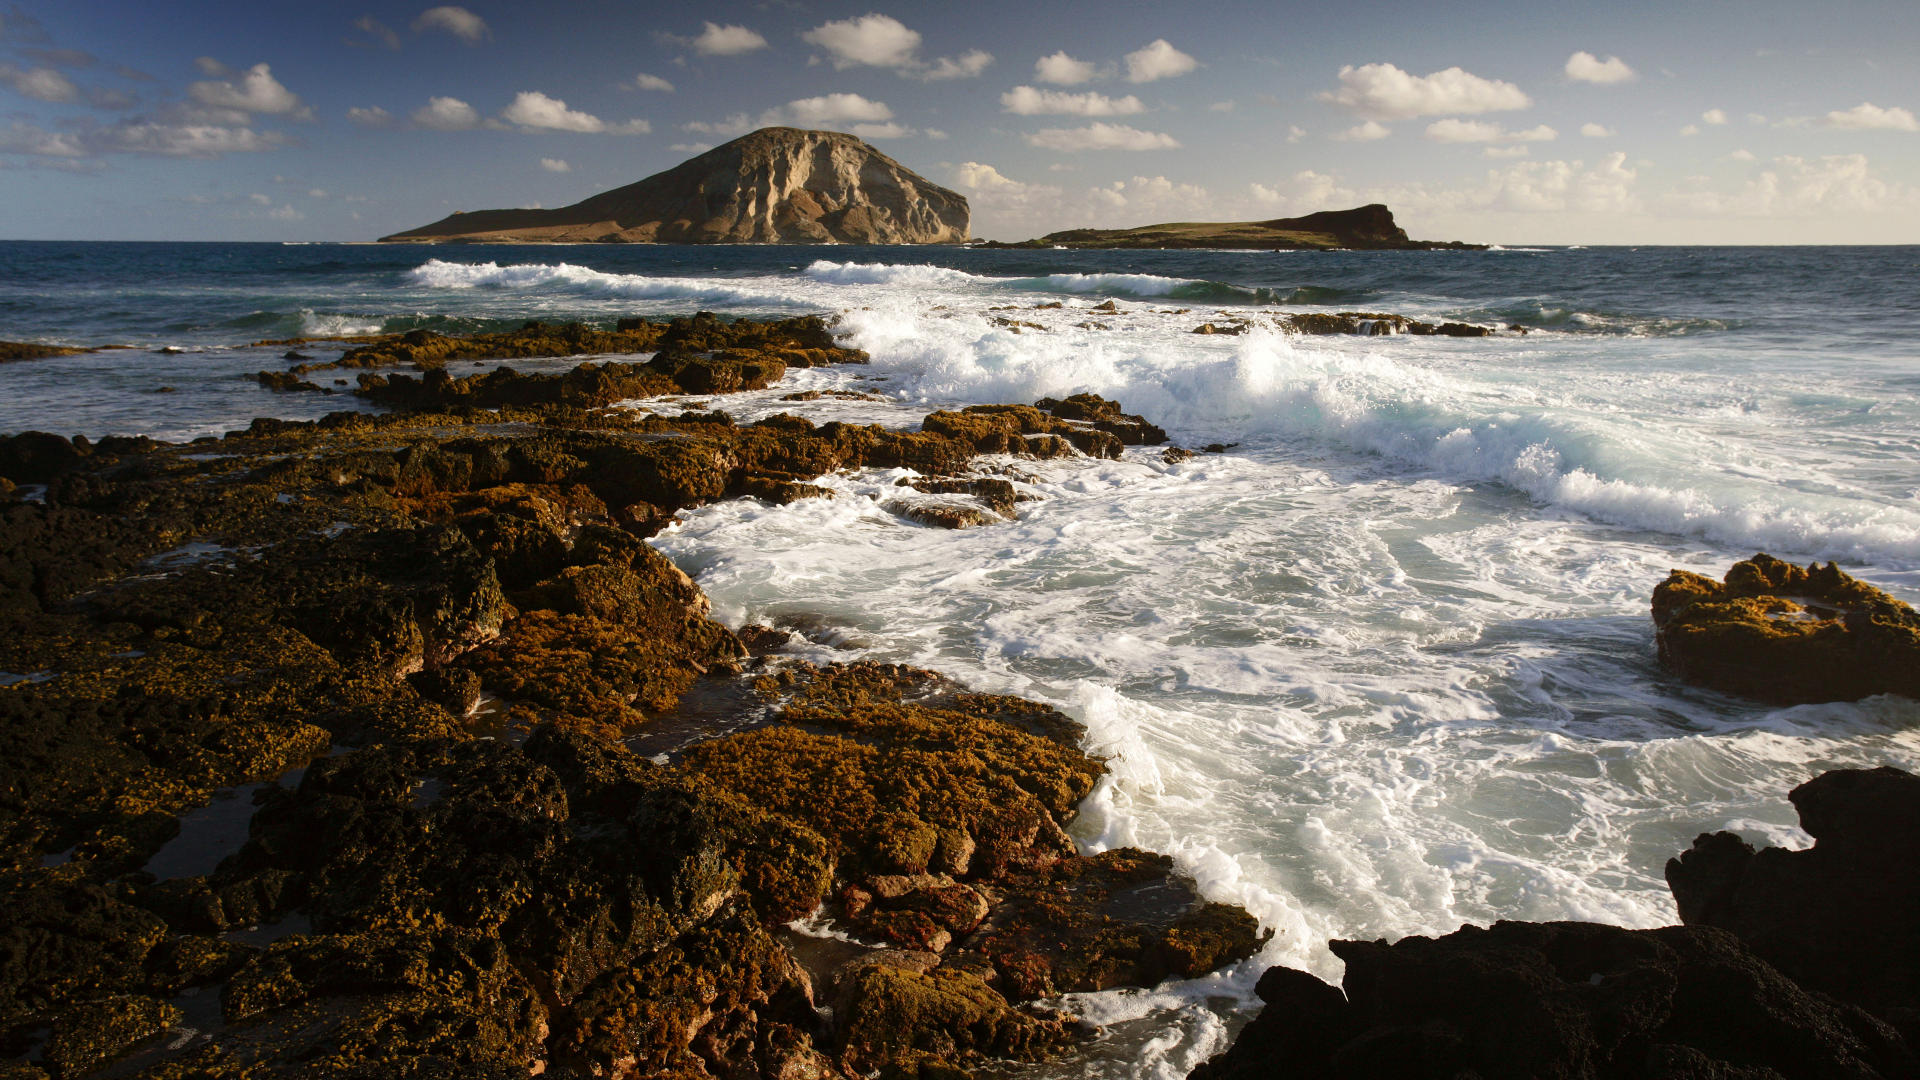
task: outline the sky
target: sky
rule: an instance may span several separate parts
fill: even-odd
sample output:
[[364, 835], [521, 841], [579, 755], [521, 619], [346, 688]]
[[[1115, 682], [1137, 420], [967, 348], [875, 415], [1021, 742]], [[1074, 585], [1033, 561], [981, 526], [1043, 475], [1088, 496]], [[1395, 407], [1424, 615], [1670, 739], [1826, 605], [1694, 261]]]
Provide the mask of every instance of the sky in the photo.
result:
[[0, 239], [369, 240], [468, 209], [565, 205], [652, 174], [758, 126], [777, 124], [851, 131], [928, 179], [969, 196], [976, 236], [1013, 241], [1065, 228], [1273, 218], [1384, 201], [1414, 238], [1518, 244], [1920, 243], [1920, 2], [1668, 0], [1658, 3], [1210, 3], [798, 2], [659, 4], [607, 0], [506, 3], [17, 2], [0, 1]]

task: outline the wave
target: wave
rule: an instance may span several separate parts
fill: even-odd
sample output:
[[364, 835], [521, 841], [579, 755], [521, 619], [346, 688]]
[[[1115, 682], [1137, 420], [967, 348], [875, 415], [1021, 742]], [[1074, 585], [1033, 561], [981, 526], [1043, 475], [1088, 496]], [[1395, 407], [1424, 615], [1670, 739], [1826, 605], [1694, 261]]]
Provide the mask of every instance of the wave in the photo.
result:
[[965, 286], [992, 282], [996, 280], [954, 269], [924, 264], [844, 263], [819, 260], [810, 264], [804, 272], [808, 278], [830, 284], [864, 284], [901, 285], [920, 288]]
[[899, 379], [907, 395], [937, 401], [1025, 401], [1086, 391], [1104, 394], [1153, 419], [1188, 444], [1261, 438], [1311, 441], [1374, 455], [1456, 482], [1498, 482], [1541, 502], [1603, 523], [1803, 556], [1920, 565], [1920, 513], [1870, 500], [1787, 490], [1732, 462], [1715, 467], [1725, 455], [1713, 438], [1666, 422], [1545, 400], [1525, 404], [1488, 387], [1375, 352], [1318, 347], [1256, 327], [1228, 353], [1167, 340], [1049, 339], [925, 324], [907, 312], [872, 310], [847, 313], [850, 338]]
[[1293, 299], [1295, 290], [1244, 286], [1211, 280], [1168, 277], [1144, 274], [1102, 273], [1063, 273], [1036, 277], [1014, 279], [1006, 283], [1009, 287], [1024, 290], [1123, 298], [1162, 299], [1199, 302], [1262, 305], [1307, 302]]
[[754, 307], [815, 306], [806, 296], [773, 288], [767, 282], [688, 277], [659, 277], [637, 274], [608, 273], [566, 263], [501, 265], [494, 262], [471, 264], [432, 259], [407, 273], [408, 282], [431, 289], [464, 289], [487, 288], [542, 294], [559, 291], [577, 295], [625, 299], [686, 301]]

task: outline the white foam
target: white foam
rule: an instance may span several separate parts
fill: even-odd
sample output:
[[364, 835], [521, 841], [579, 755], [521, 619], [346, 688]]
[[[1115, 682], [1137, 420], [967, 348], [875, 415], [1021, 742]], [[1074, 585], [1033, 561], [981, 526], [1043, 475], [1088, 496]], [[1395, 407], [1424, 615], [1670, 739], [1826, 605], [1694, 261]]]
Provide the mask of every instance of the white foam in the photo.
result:
[[933, 286], [953, 287], [986, 283], [995, 280], [953, 269], [923, 264], [907, 265], [876, 263], [839, 263], [819, 259], [809, 265], [805, 272], [808, 277], [818, 281], [844, 285], [883, 285], [922, 288]]
[[528, 292], [559, 290], [592, 295], [651, 300], [689, 300], [702, 303], [735, 304], [756, 307], [814, 304], [814, 298], [769, 279], [728, 279], [609, 273], [567, 263], [501, 265], [494, 262], [471, 264], [432, 259], [407, 273], [410, 283], [430, 288], [449, 289], [495, 288]]

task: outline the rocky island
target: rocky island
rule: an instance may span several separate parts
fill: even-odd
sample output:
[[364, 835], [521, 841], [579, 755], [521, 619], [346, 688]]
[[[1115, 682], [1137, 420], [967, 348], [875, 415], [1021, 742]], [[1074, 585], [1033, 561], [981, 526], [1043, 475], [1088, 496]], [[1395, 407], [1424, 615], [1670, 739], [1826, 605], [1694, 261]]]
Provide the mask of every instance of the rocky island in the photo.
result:
[[436, 223], [382, 237], [383, 242], [440, 243], [893, 244], [964, 243], [969, 237], [969, 210], [966, 197], [928, 181], [856, 137], [836, 132], [775, 127], [760, 129], [640, 181], [558, 209], [510, 209], [458, 212]]
[[1121, 229], [1077, 229], [1058, 232], [1014, 244], [989, 243], [981, 246], [1008, 248], [1294, 250], [1428, 250], [1433, 249], [1484, 250], [1487, 245], [1411, 240], [1384, 204], [1371, 204], [1345, 211], [1323, 211], [1301, 217], [1242, 222], [1176, 222]]

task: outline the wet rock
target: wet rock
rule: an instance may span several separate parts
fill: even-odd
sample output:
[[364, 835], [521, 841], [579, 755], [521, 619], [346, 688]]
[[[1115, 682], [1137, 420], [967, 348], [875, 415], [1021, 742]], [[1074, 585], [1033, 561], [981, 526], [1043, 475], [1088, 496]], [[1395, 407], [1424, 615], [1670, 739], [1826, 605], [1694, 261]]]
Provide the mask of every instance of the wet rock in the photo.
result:
[[864, 1072], [881, 1065], [920, 1070], [936, 1064], [948, 1068], [989, 1058], [1040, 1060], [1070, 1041], [1069, 1024], [1061, 1018], [1042, 1018], [1016, 1010], [975, 975], [943, 969], [921, 972], [889, 964], [868, 964], [844, 975], [834, 1009], [841, 1052], [851, 1068]]
[[1075, 394], [1063, 400], [1043, 399], [1036, 403], [1036, 407], [1047, 411], [1059, 419], [1089, 424], [1098, 430], [1114, 435], [1124, 445], [1160, 445], [1168, 440], [1164, 430], [1148, 422], [1141, 416], [1122, 412], [1119, 403], [1091, 394]]
[[1790, 796], [1815, 844], [1804, 851], [1770, 847], [1757, 851], [1730, 832], [1701, 835], [1689, 851], [1668, 862], [1666, 872], [1683, 923], [1721, 928], [1736, 934], [1762, 958], [1802, 985], [1864, 1007], [1903, 1030], [1911, 1043], [1920, 1035], [1920, 932], [1911, 915], [1920, 905], [1920, 778], [1888, 766], [1874, 770], [1832, 770], [1794, 789]]
[[255, 379], [264, 388], [278, 392], [326, 392], [323, 388], [302, 379], [292, 372], [261, 371], [256, 374]]
[[97, 351], [93, 349], [32, 343], [6, 342], [0, 341], [0, 363], [39, 359], [87, 353]]
[[1678, 570], [1655, 589], [1652, 606], [1660, 659], [1664, 665], [1688, 681], [1770, 702], [1784, 704], [1856, 699], [1883, 692], [1920, 698], [1920, 614], [1885, 593], [1847, 575], [1832, 563], [1803, 569], [1762, 553], [1731, 567], [1723, 582]]
[[0, 436], [0, 475], [18, 483], [42, 483], [81, 467], [85, 463], [86, 451], [71, 440], [45, 432], [30, 431], [10, 436]]
[[1395, 943], [1336, 941], [1331, 947], [1346, 964], [1345, 995], [1301, 972], [1273, 968], [1258, 986], [1267, 1006], [1230, 1049], [1191, 1074], [1205, 1080], [1234, 1080], [1283, 1074], [1308, 1078], [1419, 1077], [1805, 1076], [1884, 1077], [1912, 1075], [1920, 1066], [1896, 1032], [1857, 1008], [1805, 991], [1759, 958], [1731, 934], [1707, 928], [1679, 927], [1635, 931], [1587, 923], [1501, 923], [1485, 929], [1470, 926], [1441, 938], [1410, 937]]

